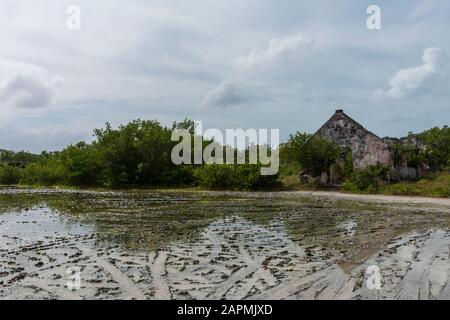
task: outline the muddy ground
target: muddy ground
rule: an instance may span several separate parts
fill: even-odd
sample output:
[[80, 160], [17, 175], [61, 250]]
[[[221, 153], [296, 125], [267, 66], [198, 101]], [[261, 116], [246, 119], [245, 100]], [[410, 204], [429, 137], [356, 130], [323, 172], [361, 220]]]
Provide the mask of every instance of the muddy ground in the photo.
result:
[[[450, 204], [446, 202], [409, 201], [390, 199], [350, 198], [338, 195], [293, 193], [189, 192], [103, 192], [50, 190], [0, 189], [0, 299], [450, 299]], [[367, 270], [379, 269], [381, 287], [373, 289], [373, 274]]]

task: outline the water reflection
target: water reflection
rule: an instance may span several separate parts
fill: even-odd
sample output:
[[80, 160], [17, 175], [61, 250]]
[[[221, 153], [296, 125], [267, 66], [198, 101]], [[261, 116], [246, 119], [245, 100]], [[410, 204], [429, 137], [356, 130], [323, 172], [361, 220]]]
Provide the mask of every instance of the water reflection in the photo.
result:
[[71, 224], [82, 225], [89, 229], [85, 232], [95, 232], [100, 240], [113, 242], [129, 249], [158, 249], [175, 241], [195, 240], [204, 229], [213, 222], [226, 217], [238, 216], [265, 227], [277, 219], [282, 221], [287, 233], [297, 243], [324, 247], [333, 250], [344, 248], [350, 250], [376, 248], [400, 234], [413, 230], [423, 230], [432, 226], [448, 228], [450, 222], [448, 216], [415, 211], [407, 211], [342, 202], [337, 203], [324, 199], [311, 199], [286, 197], [275, 194], [243, 193], [221, 193], [121, 192], [35, 191], [21, 190], [19, 191], [3, 191], [0, 195], [0, 213], [9, 213], [3, 216], [0, 223], [5, 224], [7, 220], [15, 219], [24, 223], [23, 229], [31, 228], [25, 225], [35, 220], [48, 219], [45, 223], [49, 232], [62, 233], [62, 228]]
[[[0, 198], [0, 283], [4, 283], [0, 296], [33, 297], [33, 288], [38, 287], [41, 298], [173, 298], [331, 298], [355, 298], [359, 293], [355, 286], [361, 287], [361, 268], [369, 260], [375, 261], [377, 251], [384, 260], [378, 262], [389, 266], [391, 255], [400, 255], [394, 260], [403, 259], [405, 247], [417, 256], [424, 250], [435, 250], [437, 255], [447, 256], [443, 265], [430, 258], [424, 265], [448, 270], [448, 255], [450, 219], [448, 214], [428, 213], [412, 208], [408, 209], [311, 198], [304, 198], [282, 193], [238, 193], [216, 192], [201, 193], [183, 192], [94, 192], [33, 190], [1, 190]], [[82, 293], [66, 293], [62, 277], [67, 265], [83, 265], [86, 287]], [[439, 296], [444, 289], [433, 282], [434, 295]], [[449, 277], [446, 272], [432, 275], [438, 279]], [[392, 272], [393, 283], [403, 275]], [[305, 288], [300, 295], [299, 284]], [[388, 250], [384, 257], [381, 250]], [[439, 240], [429, 242], [434, 237]]]

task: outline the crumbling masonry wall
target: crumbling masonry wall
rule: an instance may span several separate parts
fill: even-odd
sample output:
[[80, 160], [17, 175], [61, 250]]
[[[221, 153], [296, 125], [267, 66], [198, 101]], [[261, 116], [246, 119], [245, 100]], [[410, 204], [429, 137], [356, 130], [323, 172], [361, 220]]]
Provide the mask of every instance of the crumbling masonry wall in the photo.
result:
[[335, 114], [316, 132], [315, 136], [327, 138], [334, 143], [342, 147], [350, 147], [352, 153], [354, 165], [355, 168], [363, 169], [369, 167], [368, 166], [380, 164], [390, 166], [392, 165], [392, 159], [388, 144], [387, 144], [380, 138], [371, 132], [367, 130], [362, 126], [343, 112], [343, 110], [337, 110]]

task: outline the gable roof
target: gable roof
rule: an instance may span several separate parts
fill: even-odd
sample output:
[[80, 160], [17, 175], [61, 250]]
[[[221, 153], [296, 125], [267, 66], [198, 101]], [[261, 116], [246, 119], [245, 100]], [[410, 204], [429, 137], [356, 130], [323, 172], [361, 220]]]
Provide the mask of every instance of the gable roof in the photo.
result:
[[320, 134], [320, 132], [332, 123], [341, 119], [343, 119], [357, 127], [362, 130], [368, 134], [370, 134], [381, 140], [381, 138], [372, 132], [363, 127], [362, 125], [352, 118], [345, 113], [342, 109], [338, 109], [331, 117], [331, 118], [320, 127], [313, 136], [321, 135]]

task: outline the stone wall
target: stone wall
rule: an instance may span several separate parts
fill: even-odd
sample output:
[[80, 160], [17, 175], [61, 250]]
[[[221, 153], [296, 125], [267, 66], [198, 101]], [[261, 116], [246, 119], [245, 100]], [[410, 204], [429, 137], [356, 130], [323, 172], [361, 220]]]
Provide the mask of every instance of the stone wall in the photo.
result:
[[348, 147], [351, 149], [355, 168], [363, 169], [369, 166], [380, 164], [390, 166], [392, 165], [391, 153], [390, 153], [388, 145], [380, 138], [366, 129], [354, 120], [348, 116], [341, 110], [337, 110], [335, 114], [316, 132], [315, 136], [327, 138], [338, 146], [344, 147]]

